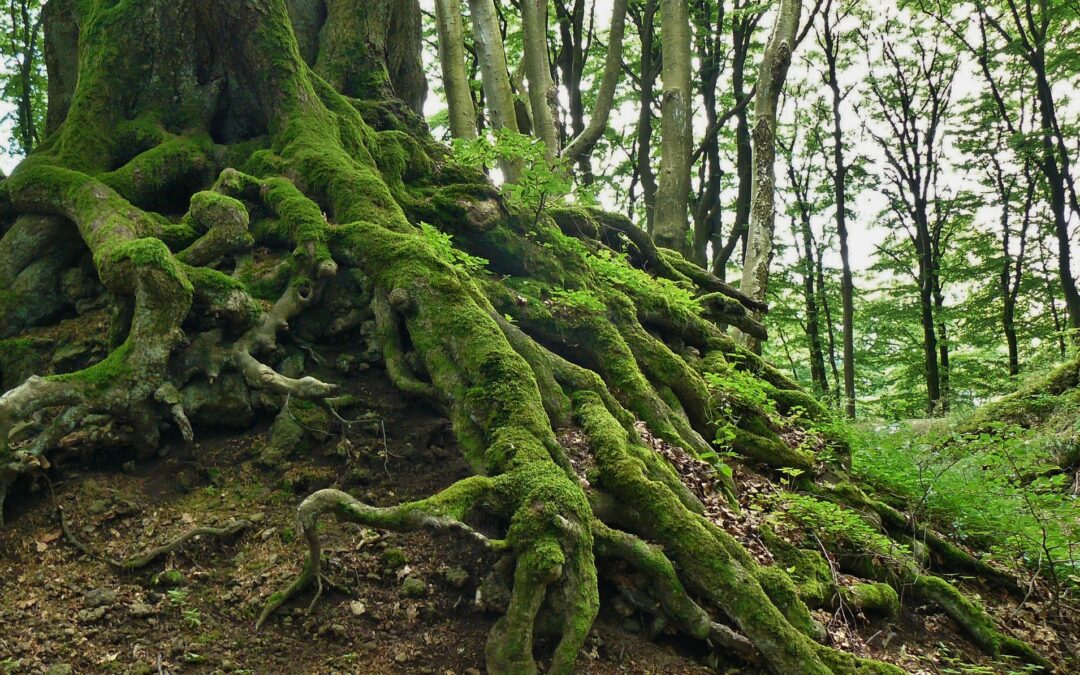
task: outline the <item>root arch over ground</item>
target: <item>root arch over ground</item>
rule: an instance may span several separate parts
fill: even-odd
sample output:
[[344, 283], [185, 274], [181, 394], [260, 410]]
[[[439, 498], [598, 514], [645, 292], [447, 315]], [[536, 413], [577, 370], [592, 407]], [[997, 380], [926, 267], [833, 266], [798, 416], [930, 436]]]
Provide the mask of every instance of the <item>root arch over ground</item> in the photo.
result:
[[[221, 417], [226, 390], [248, 416], [295, 401], [339, 410], [351, 405], [333, 381], [277, 366], [290, 347], [372, 342], [396, 386], [445, 412], [476, 475], [424, 500], [378, 509], [334, 489], [313, 493], [298, 510], [310, 554], [298, 580], [269, 598], [261, 623], [284, 602], [321, 584], [317, 519], [323, 514], [381, 529], [432, 529], [477, 538], [505, 555], [514, 568], [510, 605], [489, 636], [486, 662], [491, 673], [536, 673], [535, 636], [556, 630], [555, 650], [544, 657], [549, 673], [571, 673], [599, 607], [597, 558], [633, 569], [650, 590], [649, 612], [727, 654], [784, 673], [886, 673], [898, 669], [827, 647], [806, 603], [831, 601], [840, 589], [811, 593], [783, 568], [759, 561], [711, 515], [715, 508], [737, 509], [739, 487], [725, 459], [830, 485], [816, 509], [836, 502], [863, 510], [874, 502], [844, 481], [846, 447], [828, 428], [828, 413], [770, 366], [736, 346], [717, 326], [729, 324], [764, 338], [764, 329], [748, 313], [765, 309], [650, 239], [621, 217], [586, 209], [553, 209], [537, 217], [508, 204], [482, 175], [454, 163], [417, 116], [419, 16], [413, 3], [368, 2], [360, 19], [354, 2], [326, 2], [324, 14], [301, 1], [267, 0], [114, 2], [103, 0], [53, 0], [48, 6], [51, 43], [77, 35], [79, 57], [57, 48], [49, 65], [57, 74], [51, 137], [2, 184], [4, 226], [0, 322], [7, 337], [75, 315], [95, 296], [112, 311], [109, 355], [80, 371], [28, 379], [0, 399], [0, 488], [74, 450], [85, 452], [125, 445], [154, 449], [164, 431], [192, 440], [195, 428]], [[992, 653], [1012, 653], [1039, 664], [1038, 654], [998, 631], [984, 610], [880, 536], [832, 540], [863, 576], [901, 587], [916, 584]], [[87, 277], [90, 290], [66, 303], [55, 301], [57, 276], [73, 268]], [[772, 555], [795, 557], [820, 573], [821, 555], [776, 538]], [[709, 489], [695, 491], [669, 458], [680, 457], [708, 477]], [[502, 525], [494, 536], [468, 524], [478, 510]], [[787, 523], [813, 529], [812, 510]], [[560, 440], [568, 430], [581, 435], [574, 447]]]

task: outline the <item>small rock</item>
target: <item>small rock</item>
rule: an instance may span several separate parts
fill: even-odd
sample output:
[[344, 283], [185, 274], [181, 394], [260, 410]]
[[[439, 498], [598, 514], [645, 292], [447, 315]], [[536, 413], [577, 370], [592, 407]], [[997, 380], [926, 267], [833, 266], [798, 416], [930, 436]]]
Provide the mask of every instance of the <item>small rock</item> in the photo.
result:
[[77, 615], [77, 620], [82, 623], [91, 623], [102, 619], [106, 613], [106, 607], [97, 607], [80, 610]]
[[173, 569], [167, 569], [155, 576], [155, 583], [160, 586], [169, 587], [175, 587], [184, 585], [187, 582], [184, 576], [179, 570]]
[[344, 625], [334, 623], [336, 624], [331, 624], [330, 631], [335, 637], [340, 638], [344, 638], [348, 632]]
[[402, 583], [400, 589], [400, 596], [407, 598], [416, 598], [424, 596], [427, 592], [427, 587], [423, 580], [416, 577], [407, 577]]
[[145, 618], [153, 615], [157, 613], [157, 609], [154, 607], [145, 603], [141, 603], [137, 602], [130, 605], [130, 613], [133, 618]]
[[399, 548], [387, 548], [381, 554], [384, 565], [391, 569], [397, 569], [406, 565], [408, 560], [403, 551]]
[[408, 655], [403, 652], [397, 652], [394, 657], [395, 662], [402, 664], [406, 663], [409, 659]]
[[449, 585], [454, 588], [461, 588], [469, 581], [469, 574], [461, 567], [452, 567], [444, 573], [444, 578]]
[[363, 616], [366, 612], [366, 607], [363, 602], [357, 601], [351, 601], [350, 604], [350, 610], [354, 616]]
[[84, 595], [83, 603], [86, 608], [93, 608], [110, 606], [117, 601], [117, 595], [116, 591], [109, 589], [95, 589], [88, 592]]

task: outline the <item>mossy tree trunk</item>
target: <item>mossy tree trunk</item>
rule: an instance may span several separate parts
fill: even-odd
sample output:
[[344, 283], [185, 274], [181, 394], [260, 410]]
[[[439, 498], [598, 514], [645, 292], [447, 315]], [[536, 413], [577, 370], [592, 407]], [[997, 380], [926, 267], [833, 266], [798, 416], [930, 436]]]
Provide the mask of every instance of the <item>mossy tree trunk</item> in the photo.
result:
[[[262, 620], [321, 576], [321, 550], [316, 520], [325, 512], [373, 527], [403, 530], [425, 528], [477, 538], [502, 554], [514, 571], [510, 605], [489, 636], [486, 662], [491, 673], [535, 673], [534, 634], [555, 633], [548, 671], [570, 673], [599, 608], [598, 556], [633, 574], [653, 602], [642, 608], [683, 632], [781, 673], [898, 672], [827, 647], [784, 568], [760, 564], [706, 512], [704, 488], [732, 499], [738, 488], [710, 442], [723, 427], [741, 461], [761, 469], [842, 472], [842, 466], [821, 464], [798, 438], [831, 442], [804, 422], [826, 415], [820, 404], [718, 330], [717, 322], [763, 334], [747, 313], [765, 308], [652, 240], [624, 218], [581, 208], [519, 213], [480, 174], [455, 164], [416, 116], [425, 88], [419, 55], [419, 8], [415, 0], [316, 1], [254, 0], [51, 0], [46, 23], [54, 90], [50, 137], [0, 185], [2, 213], [0, 323], [9, 335], [85, 312], [57, 290], [57, 279], [76, 268], [90, 270], [100, 302], [110, 306], [115, 342], [107, 356], [84, 370], [29, 379], [0, 397], [0, 487], [74, 451], [111, 451], [122, 445], [154, 450], [162, 432], [187, 439], [215, 418], [243, 425], [252, 419], [213, 413], [226, 395], [273, 413], [292, 400], [339, 410], [351, 405], [334, 382], [272, 369], [296, 340], [313, 350], [330, 341], [376, 352], [396, 386], [448, 414], [462, 451], [477, 473], [421, 501], [377, 509], [334, 489], [314, 493], [298, 509], [309, 558], [295, 584], [269, 598]], [[748, 399], [724, 382], [751, 380], [771, 403]], [[669, 456], [711, 477], [688, 488]], [[481, 533], [467, 523], [480, 510], [501, 526]], [[985, 645], [1001, 644], [979, 614]]]

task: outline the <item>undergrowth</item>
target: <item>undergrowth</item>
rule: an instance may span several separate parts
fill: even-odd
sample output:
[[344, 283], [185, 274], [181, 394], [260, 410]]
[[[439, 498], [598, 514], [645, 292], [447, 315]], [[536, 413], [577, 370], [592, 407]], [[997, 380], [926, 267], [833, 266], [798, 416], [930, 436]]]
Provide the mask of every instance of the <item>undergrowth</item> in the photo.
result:
[[913, 517], [947, 532], [976, 549], [987, 551], [989, 559], [1025, 577], [1041, 575], [1058, 590], [1075, 594], [1080, 588], [1080, 501], [1074, 484], [1076, 467], [1064, 471], [1062, 460], [1080, 440], [1080, 421], [1073, 410], [1072, 429], [1042, 426], [1027, 430], [1000, 422], [991, 423], [984, 431], [964, 434], [952, 430], [962, 425], [952, 419], [925, 430], [903, 422], [861, 429], [854, 434], [853, 471], [857, 476], [910, 511]]

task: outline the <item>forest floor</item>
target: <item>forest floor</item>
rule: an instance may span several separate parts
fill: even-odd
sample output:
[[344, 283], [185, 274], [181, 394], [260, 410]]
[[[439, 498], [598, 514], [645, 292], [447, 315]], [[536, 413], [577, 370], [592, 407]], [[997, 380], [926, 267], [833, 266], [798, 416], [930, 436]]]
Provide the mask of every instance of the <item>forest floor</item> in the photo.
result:
[[[378, 370], [357, 379], [357, 394], [369, 403], [379, 422], [350, 432], [348, 445], [332, 434], [316, 452], [292, 460], [285, 471], [266, 469], [254, 461], [267, 441], [268, 419], [256, 432], [203, 436], [193, 449], [166, 445], [154, 459], [114, 458], [104, 464], [70, 462], [54, 472], [52, 489], [42, 481], [12, 496], [0, 544], [0, 673], [422, 673], [468, 675], [483, 673], [485, 638], [497, 614], [484, 609], [500, 602], [484, 579], [496, 561], [485, 550], [461, 540], [420, 534], [386, 534], [325, 521], [323, 536], [332, 588], [327, 588], [309, 615], [306, 600], [273, 618], [257, 633], [254, 621], [268, 595], [294, 579], [303, 558], [303, 545], [296, 537], [294, 514], [298, 502], [315, 488], [340, 487], [371, 503], [383, 505], [426, 496], [468, 474], [444, 419], [403, 399]], [[943, 614], [907, 605], [898, 621], [817, 613], [835, 645], [892, 662], [913, 673], [1009, 672], [984, 659]], [[648, 632], [629, 608], [603, 589], [602, 611], [579, 663], [580, 673], [692, 673], [761, 671], [708, 662], [704, 646], [671, 637], [644, 639]], [[74, 548], [66, 539], [58, 522], [57, 505], [63, 506], [73, 534], [102, 555], [121, 559], [167, 540], [194, 526], [246, 519], [254, 525], [227, 539], [202, 538], [140, 570], [122, 573]], [[1038, 603], [1031, 603], [1006, 621], [1046, 654], [1055, 654], [1059, 636], [1039, 630]], [[1005, 603], [983, 596], [1000, 617], [1013, 611]]]

